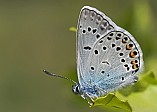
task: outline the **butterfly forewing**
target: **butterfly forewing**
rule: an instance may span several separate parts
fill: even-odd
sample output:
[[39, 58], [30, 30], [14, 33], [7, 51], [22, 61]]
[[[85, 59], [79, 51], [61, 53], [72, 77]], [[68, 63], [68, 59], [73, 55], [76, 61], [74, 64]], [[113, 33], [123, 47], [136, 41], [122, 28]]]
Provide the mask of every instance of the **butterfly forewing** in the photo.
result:
[[90, 6], [86, 6], [82, 8], [79, 19], [77, 29], [77, 65], [79, 77], [79, 80], [82, 76], [83, 80], [87, 81], [87, 80], [89, 81], [91, 77], [91, 74], [88, 74], [87, 69], [87, 64], [88, 66], [87, 60], [89, 60], [89, 55], [91, 52], [95, 44], [100, 38], [103, 34], [107, 34], [107, 32], [114, 30], [114, 25], [112, 25], [109, 23], [110, 19], [106, 17], [105, 19], [104, 17], [105, 15], [101, 13], [101, 12], [94, 8], [88, 7]]

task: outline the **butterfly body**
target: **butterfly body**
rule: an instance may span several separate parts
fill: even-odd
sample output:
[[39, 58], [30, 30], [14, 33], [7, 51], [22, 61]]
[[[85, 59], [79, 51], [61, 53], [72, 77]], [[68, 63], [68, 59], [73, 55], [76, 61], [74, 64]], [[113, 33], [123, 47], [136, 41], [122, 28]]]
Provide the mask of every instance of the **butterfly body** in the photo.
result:
[[[143, 66], [143, 62], [142, 51], [139, 45], [131, 34], [122, 28], [118, 26], [108, 17], [103, 13], [94, 8], [88, 6], [84, 6], [81, 11], [78, 22], [77, 31], [77, 71], [79, 83], [74, 87], [77, 87], [78, 91], [82, 97], [86, 99], [88, 98], [92, 100], [92, 101], [96, 98], [103, 96], [110, 92], [114, 91], [122, 87], [135, 83], [138, 79], [137, 74], [142, 71]], [[76, 90], [77, 89], [73, 89], [75, 94]]]

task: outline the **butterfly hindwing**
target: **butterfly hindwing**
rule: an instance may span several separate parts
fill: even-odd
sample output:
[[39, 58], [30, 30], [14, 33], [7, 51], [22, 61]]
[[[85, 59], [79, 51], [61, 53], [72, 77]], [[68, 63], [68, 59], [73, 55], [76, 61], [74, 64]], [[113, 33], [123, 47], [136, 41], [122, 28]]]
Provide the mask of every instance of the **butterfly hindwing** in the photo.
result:
[[89, 57], [90, 57], [88, 61], [86, 62], [89, 64], [87, 70], [89, 75], [90, 74], [92, 77], [91, 82], [98, 87], [99, 87], [108, 92], [119, 88], [120, 87], [125, 86], [132, 83], [136, 81], [137, 79], [135, 74], [141, 70], [142, 63], [141, 62], [141, 53], [140, 55], [141, 49], [139, 48], [137, 48], [137, 44], [134, 43], [128, 35], [123, 32], [119, 31], [111, 31], [106, 35], [101, 37], [96, 43], [93, 48], [92, 52]]

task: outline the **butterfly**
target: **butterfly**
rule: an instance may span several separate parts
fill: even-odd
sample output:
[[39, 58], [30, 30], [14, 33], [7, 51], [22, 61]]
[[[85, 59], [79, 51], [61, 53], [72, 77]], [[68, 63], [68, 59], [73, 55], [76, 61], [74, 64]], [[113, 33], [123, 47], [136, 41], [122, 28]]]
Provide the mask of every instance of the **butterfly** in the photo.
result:
[[76, 45], [77, 43], [77, 67], [78, 83], [69, 78], [51, 73], [45, 70], [44, 71], [46, 74], [66, 79], [71, 81], [76, 84], [72, 86], [72, 90], [75, 94], [79, 94], [83, 98], [88, 101], [89, 104], [92, 105], [95, 99], [106, 95], [109, 93], [119, 89], [128, 85], [131, 85], [138, 81], [138, 75], [143, 69], [143, 54], [141, 49], [139, 45], [133, 36], [129, 32], [122, 28], [118, 26], [108, 17], [104, 13], [100, 11], [95, 8], [88, 6], [84, 6], [81, 10], [78, 21], [77, 30], [77, 37], [76, 35], [77, 40]]

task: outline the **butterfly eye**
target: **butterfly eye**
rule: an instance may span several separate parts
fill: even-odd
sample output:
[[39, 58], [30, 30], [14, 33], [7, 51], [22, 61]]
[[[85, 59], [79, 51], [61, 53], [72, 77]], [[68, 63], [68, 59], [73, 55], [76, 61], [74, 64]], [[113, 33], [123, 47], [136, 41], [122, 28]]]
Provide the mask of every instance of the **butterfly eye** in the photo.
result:
[[80, 93], [79, 92], [79, 86], [76, 86], [76, 92]]
[[80, 90], [79, 85], [74, 85], [76, 86], [72, 86], [72, 90], [74, 94], [80, 94]]

